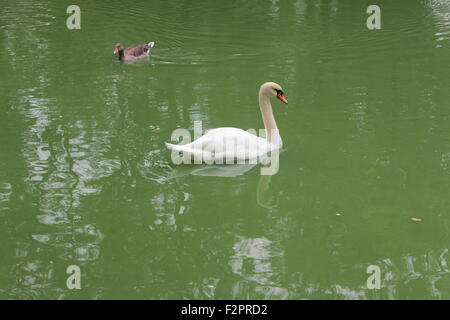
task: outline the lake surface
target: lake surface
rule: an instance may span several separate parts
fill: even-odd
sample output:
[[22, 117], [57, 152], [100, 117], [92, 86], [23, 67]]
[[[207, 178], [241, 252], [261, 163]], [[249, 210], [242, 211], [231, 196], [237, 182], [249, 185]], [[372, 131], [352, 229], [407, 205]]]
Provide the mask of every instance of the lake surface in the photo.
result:
[[[0, 134], [0, 299], [450, 299], [450, 1], [312, 1], [258, 1], [254, 0], [210, 1], [159, 0], [141, 1], [76, 1], [1, 0], [0, 32]], [[273, 101], [274, 112], [284, 144], [277, 175], [261, 176], [260, 165], [245, 168], [235, 177], [203, 176], [189, 166], [175, 167], [165, 146], [176, 127], [191, 129], [198, 119], [205, 129], [226, 126], [257, 130], [263, 127], [257, 96], [260, 84], [272, 80], [283, 86], [289, 105]], [[118, 40], [126, 46], [155, 40], [151, 59], [132, 63], [120, 63], [112, 52]], [[77, 4], [81, 9], [81, 30], [69, 30], [66, 26], [68, 4]], [[381, 6], [381, 30], [369, 30], [366, 25], [368, 5]], [[81, 290], [69, 290], [66, 285], [69, 265], [78, 265], [81, 271]], [[369, 289], [367, 268], [373, 264], [380, 269], [381, 289]]]

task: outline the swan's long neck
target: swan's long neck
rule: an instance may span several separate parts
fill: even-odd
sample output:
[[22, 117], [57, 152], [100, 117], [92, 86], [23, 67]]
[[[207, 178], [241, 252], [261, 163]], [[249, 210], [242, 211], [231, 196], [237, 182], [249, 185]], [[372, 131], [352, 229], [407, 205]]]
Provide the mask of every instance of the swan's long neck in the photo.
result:
[[259, 96], [259, 103], [266, 132], [266, 139], [270, 142], [277, 145], [281, 145], [281, 139], [277, 125], [273, 114], [272, 107], [270, 102], [270, 98], [266, 95], [260, 89]]

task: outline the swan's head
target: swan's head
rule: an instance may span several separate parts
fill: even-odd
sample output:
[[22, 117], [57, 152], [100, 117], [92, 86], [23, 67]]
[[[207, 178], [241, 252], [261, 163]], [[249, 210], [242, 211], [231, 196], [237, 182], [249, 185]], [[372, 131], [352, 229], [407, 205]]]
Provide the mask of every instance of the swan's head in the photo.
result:
[[121, 43], [117, 43], [115, 46], [115, 48], [113, 52], [113, 54], [117, 54], [118, 52], [123, 50], [124, 48], [122, 44]]
[[260, 94], [262, 94], [269, 97], [275, 97], [282, 101], [283, 103], [287, 104], [288, 100], [284, 97], [284, 92], [281, 86], [274, 82], [266, 82], [261, 86], [260, 90]]

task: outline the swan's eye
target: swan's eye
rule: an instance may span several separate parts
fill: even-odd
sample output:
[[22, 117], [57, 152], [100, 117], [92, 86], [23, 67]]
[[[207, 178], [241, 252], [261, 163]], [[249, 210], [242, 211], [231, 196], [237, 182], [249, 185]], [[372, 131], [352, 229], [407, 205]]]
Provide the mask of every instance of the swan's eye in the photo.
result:
[[274, 88], [275, 92], [276, 90], [277, 95], [281, 93], [282, 94], [283, 94], [285, 93], [281, 90]]

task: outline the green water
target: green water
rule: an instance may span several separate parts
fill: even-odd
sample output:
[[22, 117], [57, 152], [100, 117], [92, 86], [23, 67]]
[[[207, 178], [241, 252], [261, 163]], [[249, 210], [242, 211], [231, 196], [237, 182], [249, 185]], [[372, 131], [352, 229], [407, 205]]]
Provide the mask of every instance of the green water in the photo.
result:
[[[283, 1], [186, 1], [182, 0], [118, 1], [76, 1], [0, 0], [0, 149], [0, 299], [450, 299], [450, 50], [450, 3], [446, 1], [315, 1], [311, 0]], [[263, 127], [256, 97], [260, 84], [272, 80], [283, 86], [289, 105], [273, 101], [275, 115], [284, 144], [277, 175], [261, 177], [258, 165], [235, 177], [198, 176], [186, 165], [172, 179], [175, 167], [164, 145], [177, 127], [192, 129], [194, 120], [202, 120], [204, 128], [231, 126], [246, 129]], [[111, 52], [119, 40], [126, 46], [155, 40], [151, 59], [129, 64], [118, 62]], [[371, 3], [381, 6], [381, 30], [366, 29], [366, 9]], [[66, 7], [76, 3], [81, 9], [81, 30], [66, 29]], [[69, 290], [66, 285], [68, 265], [81, 267], [81, 290]], [[376, 265], [381, 269], [381, 289], [367, 288], [367, 266]]]

